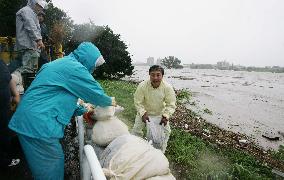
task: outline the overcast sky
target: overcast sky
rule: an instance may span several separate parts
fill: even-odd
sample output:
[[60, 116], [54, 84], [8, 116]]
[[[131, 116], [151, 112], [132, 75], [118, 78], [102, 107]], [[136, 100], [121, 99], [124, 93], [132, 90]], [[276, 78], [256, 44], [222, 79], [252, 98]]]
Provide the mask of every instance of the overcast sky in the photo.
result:
[[284, 0], [79, 0], [53, 0], [54, 5], [65, 11], [77, 24], [82, 23], [86, 23], [91, 20], [97, 25], [107, 25], [117, 34], [121, 34], [123, 40], [129, 47], [128, 51], [131, 53], [134, 62], [145, 62], [147, 57], [151, 56], [155, 58], [163, 58], [167, 56], [174, 56], [180, 59], [183, 64], [192, 63], [208, 63], [213, 64], [221, 60], [226, 60], [232, 63], [241, 65], [268, 66], [276, 65], [280, 66], [284, 66]]

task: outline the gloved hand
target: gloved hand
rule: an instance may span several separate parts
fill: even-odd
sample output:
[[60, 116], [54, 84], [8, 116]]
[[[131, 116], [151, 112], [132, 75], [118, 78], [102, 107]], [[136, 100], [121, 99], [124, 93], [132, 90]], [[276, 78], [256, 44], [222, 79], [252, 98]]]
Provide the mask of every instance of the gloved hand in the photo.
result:
[[168, 121], [168, 119], [166, 117], [162, 116], [160, 123], [160, 125], [163, 125], [163, 123], [165, 127], [166, 126]]
[[90, 125], [94, 125], [95, 122], [93, 118], [92, 117], [93, 113], [94, 115], [94, 110], [90, 110], [92, 111], [85, 112], [83, 115], [83, 117], [86, 123], [88, 123]]
[[142, 120], [145, 124], [148, 120], [149, 123], [150, 121], [147, 113], [146, 111], [142, 117]]
[[112, 101], [111, 106], [115, 106], [116, 108], [117, 104], [115, 98], [116, 97], [111, 97]]

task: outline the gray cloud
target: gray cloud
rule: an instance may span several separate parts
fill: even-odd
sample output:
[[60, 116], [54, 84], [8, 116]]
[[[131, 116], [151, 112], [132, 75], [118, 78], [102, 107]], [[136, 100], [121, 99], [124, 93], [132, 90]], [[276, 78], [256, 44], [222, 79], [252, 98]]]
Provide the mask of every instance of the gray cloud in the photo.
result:
[[119, 1], [115, 0], [70, 0], [66, 1], [60, 0], [53, 0], [54, 4], [67, 12], [72, 19], [77, 23], [89, 22], [89, 18], [98, 25], [108, 25], [117, 33], [122, 35], [122, 39], [129, 45], [129, 51], [133, 56], [133, 61], [145, 61], [148, 56], [152, 56], [156, 58], [172, 55], [177, 57], [182, 60], [182, 63], [215, 63], [221, 60], [226, 60], [235, 64], [260, 66], [273, 65], [284, 66], [284, 13], [283, 9], [284, 5], [284, 0], [200, 0], [196, 1], [190, 0], [180, 0], [176, 1], [166, 0], [123, 0]]

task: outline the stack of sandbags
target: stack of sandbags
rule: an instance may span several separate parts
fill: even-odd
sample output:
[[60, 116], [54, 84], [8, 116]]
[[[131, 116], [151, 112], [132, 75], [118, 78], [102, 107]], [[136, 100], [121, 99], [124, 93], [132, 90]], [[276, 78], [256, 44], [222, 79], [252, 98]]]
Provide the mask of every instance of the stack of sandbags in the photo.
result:
[[100, 162], [103, 168], [106, 177], [112, 180], [117, 179], [123, 180], [128, 179], [148, 179], [146, 178], [169, 180], [175, 179], [171, 174], [169, 168], [169, 163], [167, 159], [163, 153], [159, 150], [154, 148], [146, 141], [141, 138], [129, 134], [127, 135], [119, 136], [110, 143], [103, 152], [100, 157]]
[[114, 106], [109, 106], [107, 107], [97, 107], [96, 106], [94, 115], [91, 117], [96, 120], [97, 120], [93, 128], [92, 139], [94, 143], [100, 146], [106, 146], [117, 137], [125, 134], [129, 134], [128, 127], [114, 115], [116, 110]]

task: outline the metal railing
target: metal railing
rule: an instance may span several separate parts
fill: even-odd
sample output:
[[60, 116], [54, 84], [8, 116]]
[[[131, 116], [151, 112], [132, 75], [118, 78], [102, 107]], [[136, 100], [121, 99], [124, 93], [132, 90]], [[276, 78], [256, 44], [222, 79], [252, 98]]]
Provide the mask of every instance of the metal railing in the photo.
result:
[[86, 146], [85, 143], [84, 137], [85, 131], [85, 127], [83, 122], [83, 118], [82, 116], [78, 116], [77, 118], [76, 116], [77, 129], [78, 129], [79, 149], [80, 169], [80, 176], [82, 180], [91, 180], [89, 179], [98, 180], [106, 180], [106, 178], [104, 174], [96, 154], [92, 146], [87, 144]]

